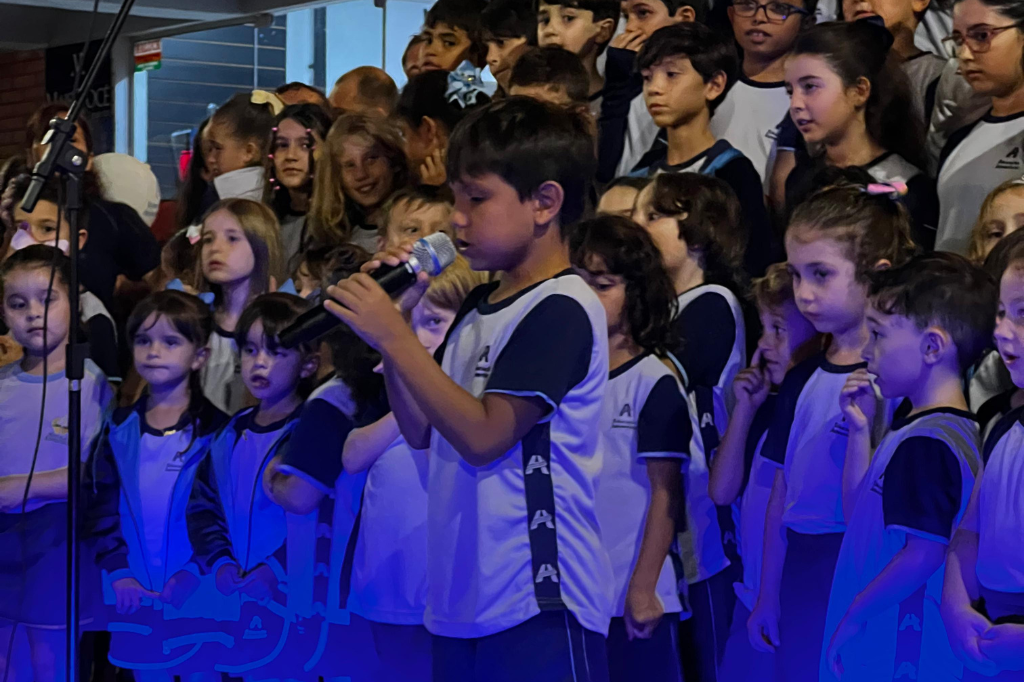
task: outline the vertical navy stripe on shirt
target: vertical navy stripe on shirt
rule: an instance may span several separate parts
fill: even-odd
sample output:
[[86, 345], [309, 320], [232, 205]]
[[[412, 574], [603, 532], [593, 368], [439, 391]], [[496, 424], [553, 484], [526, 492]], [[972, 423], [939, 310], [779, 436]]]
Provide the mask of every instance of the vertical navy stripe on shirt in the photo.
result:
[[566, 608], [561, 596], [557, 538], [555, 522], [555, 502], [551, 469], [550, 422], [542, 422], [533, 427], [522, 440], [522, 453], [524, 472], [524, 484], [527, 506], [529, 537], [536, 598], [541, 611], [561, 610]]

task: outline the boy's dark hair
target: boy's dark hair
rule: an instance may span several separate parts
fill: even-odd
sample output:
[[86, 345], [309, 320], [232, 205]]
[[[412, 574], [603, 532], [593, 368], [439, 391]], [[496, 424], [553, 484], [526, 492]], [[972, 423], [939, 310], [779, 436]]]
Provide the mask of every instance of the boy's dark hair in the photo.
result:
[[841, 244], [848, 245], [850, 258], [856, 269], [855, 276], [858, 281], [867, 283], [879, 260], [887, 260], [893, 266], [901, 265], [914, 255], [916, 248], [912, 240], [909, 214], [901, 203], [885, 195], [868, 194], [862, 186], [840, 185], [821, 190], [796, 207], [787, 228], [787, 238], [802, 240], [813, 239], [814, 233], [821, 233]]
[[259, 158], [264, 159], [269, 151], [271, 131], [275, 123], [275, 117], [271, 104], [258, 104], [251, 101], [252, 93], [244, 92], [235, 94], [218, 108], [211, 118], [211, 122], [222, 122], [228, 125], [236, 138], [245, 142], [253, 142], [260, 148]]
[[[622, 12], [621, 7], [621, 2], [618, 0], [538, 0], [538, 7], [540, 2], [552, 6], [561, 6], [591, 12], [595, 23], [605, 20], [611, 19], [617, 23]], [[606, 43], [598, 47], [603, 50], [608, 44]]]
[[563, 239], [569, 234], [569, 226], [583, 217], [596, 168], [595, 147], [590, 125], [581, 114], [524, 97], [510, 97], [473, 112], [457, 126], [450, 140], [447, 162], [447, 176], [452, 181], [494, 173], [515, 188], [521, 200], [525, 200], [545, 182], [557, 182], [565, 192], [559, 219]]
[[61, 250], [49, 245], [35, 244], [14, 252], [4, 260], [0, 266], [0, 295], [2, 295], [4, 283], [9, 275], [16, 270], [50, 269], [55, 267], [54, 283], [59, 282], [67, 291], [71, 278], [71, 261]]
[[472, 109], [490, 102], [490, 98], [484, 93], [477, 93], [475, 103], [464, 108], [455, 100], [449, 100], [448, 94], [449, 82], [449, 73], [438, 70], [432, 70], [411, 77], [400, 93], [395, 110], [395, 115], [406, 122], [413, 130], [418, 129], [424, 117], [428, 117], [444, 126], [447, 132], [451, 132], [462, 118]]
[[486, 46], [484, 42], [481, 14], [487, 4], [479, 0], [438, 0], [428, 11], [425, 17], [424, 25], [429, 28], [433, 28], [439, 23], [464, 30], [469, 37], [473, 45], [470, 52], [470, 61], [476, 64], [483, 64], [486, 56]]
[[[10, 230], [17, 229], [13, 218], [15, 208], [25, 196], [32, 181], [32, 176], [27, 173], [23, 173], [10, 180], [7, 186], [2, 192], [4, 201], [0, 207], [0, 224]], [[49, 178], [43, 186], [37, 200], [51, 203], [57, 206], [61, 205], [62, 190], [59, 177], [55, 175]], [[90, 204], [88, 195], [84, 202], [86, 210], [80, 212], [78, 228], [88, 230], [88, 208]], [[61, 224], [65, 224], [65, 217], [62, 213], [60, 217]]]
[[1024, 231], [1018, 230], [1003, 238], [997, 243], [984, 261], [983, 267], [993, 278], [998, 284], [1009, 265], [1024, 262]]
[[872, 273], [869, 293], [877, 310], [888, 315], [896, 315], [910, 319], [921, 330], [933, 324], [948, 332], [956, 346], [958, 364], [961, 372], [973, 365], [990, 343], [994, 327], [999, 292], [994, 280], [988, 273], [957, 254], [934, 252], [917, 256], [901, 266]]
[[586, 269], [593, 267], [593, 257], [600, 257], [608, 274], [623, 276], [625, 284], [625, 301], [623, 309], [633, 341], [646, 351], [663, 357], [676, 343], [673, 323], [678, 306], [673, 283], [665, 269], [660, 253], [648, 232], [629, 219], [618, 216], [605, 215], [577, 223], [570, 238], [570, 260], [575, 267]]
[[641, 70], [648, 69], [667, 58], [678, 57], [687, 58], [706, 84], [716, 74], [720, 72], [726, 76], [726, 86], [721, 95], [707, 104], [712, 114], [725, 97], [737, 79], [740, 64], [732, 37], [726, 37], [699, 23], [680, 23], [661, 28], [654, 32], [642, 47], [636, 59], [636, 69]]
[[319, 101], [319, 106], [326, 111], [330, 111], [331, 107], [330, 103], [325, 93], [317, 87], [298, 81], [293, 81], [280, 86], [274, 90], [275, 94], [282, 95], [290, 92], [303, 91], [307, 91], [313, 93]]
[[710, 10], [710, 3], [706, 0], [660, 0], [666, 7], [670, 16], [675, 16], [679, 9], [685, 7], [691, 7], [694, 11], [696, 23], [705, 24], [707, 16]]
[[[279, 334], [302, 314], [312, 308], [312, 303], [294, 294], [275, 292], [258, 296], [246, 307], [239, 319], [234, 335], [237, 346], [241, 351], [245, 347], [249, 332], [257, 320], [262, 323], [265, 344], [271, 350], [277, 350]], [[306, 398], [315, 387], [316, 377], [312, 376], [300, 380], [297, 391], [301, 397]], [[316, 351], [319, 344], [308, 342], [299, 345], [299, 351], [304, 357]]]
[[542, 86], [554, 89], [564, 88], [569, 99], [576, 104], [586, 104], [589, 99], [589, 79], [580, 58], [572, 52], [556, 46], [533, 47], [525, 51], [517, 60], [512, 69], [509, 80], [509, 88], [516, 86], [523, 87]]
[[690, 172], [657, 175], [653, 182], [651, 206], [659, 214], [676, 218], [679, 228], [679, 238], [686, 242], [687, 247], [700, 252], [706, 281], [737, 289], [742, 279], [741, 266], [748, 238], [740, 222], [741, 208], [736, 194], [726, 182], [714, 176]]
[[481, 23], [484, 40], [526, 37], [528, 45], [536, 45], [537, 39], [537, 23], [535, 6], [531, 0], [491, 0], [481, 14]]

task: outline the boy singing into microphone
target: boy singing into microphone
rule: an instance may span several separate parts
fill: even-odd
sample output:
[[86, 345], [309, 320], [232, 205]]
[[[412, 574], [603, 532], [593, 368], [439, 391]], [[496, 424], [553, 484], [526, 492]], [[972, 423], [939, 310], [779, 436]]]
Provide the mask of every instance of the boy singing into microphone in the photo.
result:
[[500, 271], [497, 281], [472, 290], [433, 361], [384, 292], [367, 274], [358, 274], [329, 289], [328, 308], [382, 354], [390, 403], [409, 446], [429, 449], [427, 595], [425, 625], [434, 636], [434, 678], [440, 680], [489, 680], [500, 669], [503, 679], [556, 680], [608, 680], [605, 643], [611, 612], [611, 568], [599, 537], [593, 488], [601, 466], [595, 448], [608, 360], [605, 316], [598, 298], [570, 268], [565, 228], [581, 216], [595, 166], [593, 139], [580, 115], [524, 98], [509, 98], [471, 113], [452, 133], [447, 170], [455, 196], [454, 225], [460, 249], [475, 270]]

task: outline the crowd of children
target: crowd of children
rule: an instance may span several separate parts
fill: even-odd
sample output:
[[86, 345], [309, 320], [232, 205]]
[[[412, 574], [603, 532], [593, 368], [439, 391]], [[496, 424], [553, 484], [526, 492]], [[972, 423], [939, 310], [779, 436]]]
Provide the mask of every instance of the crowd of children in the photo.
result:
[[[80, 234], [71, 234], [58, 180], [46, 184], [33, 213], [21, 209], [49, 117], [67, 113], [64, 104], [47, 105], [29, 121], [25, 153], [0, 168], [0, 333], [0, 661], [4, 680], [64, 681], [68, 410], [66, 354], [72, 324], [89, 342], [82, 391], [81, 631], [110, 633], [96, 650], [142, 682], [242, 680], [775, 682], [1024, 679], [1024, 203], [1024, 0], [954, 0], [950, 9], [921, 0], [737, 0], [725, 5], [693, 0], [437, 0], [401, 60], [408, 80], [400, 90], [382, 70], [364, 66], [340, 77], [329, 96], [301, 82], [232, 96], [199, 125], [177, 200], [177, 231], [161, 246], [117, 186], [128, 180], [93, 163], [89, 126], [80, 122], [75, 142], [89, 157]], [[408, 260], [416, 241], [442, 231], [460, 252], [449, 268], [391, 299], [371, 273]], [[281, 332], [318, 305], [340, 322], [328, 335], [286, 347]], [[69, 240], [81, 246], [81, 310], [69, 309]], [[942, 52], [933, 31], [946, 23]]]

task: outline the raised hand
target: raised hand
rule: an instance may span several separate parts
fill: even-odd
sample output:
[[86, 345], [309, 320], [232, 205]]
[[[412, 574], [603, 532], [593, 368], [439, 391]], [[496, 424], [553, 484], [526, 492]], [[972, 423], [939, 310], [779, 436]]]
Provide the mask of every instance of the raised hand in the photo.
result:
[[734, 380], [733, 389], [737, 404], [756, 411], [762, 405], [766, 399], [771, 387], [771, 381], [767, 373], [761, 366], [761, 349], [757, 348], [753, 356], [749, 367], [738, 372]]
[[864, 367], [853, 372], [848, 378], [840, 394], [840, 407], [850, 428], [862, 431], [867, 430], [874, 421], [878, 403], [878, 396], [870, 375]]

